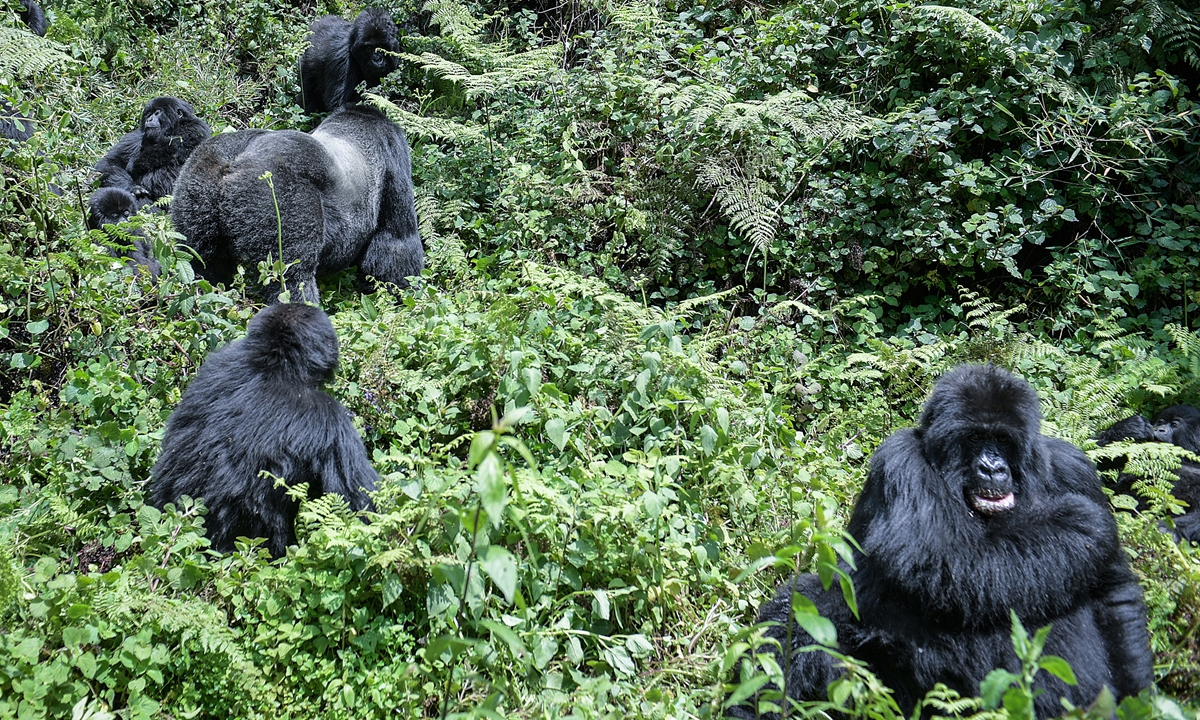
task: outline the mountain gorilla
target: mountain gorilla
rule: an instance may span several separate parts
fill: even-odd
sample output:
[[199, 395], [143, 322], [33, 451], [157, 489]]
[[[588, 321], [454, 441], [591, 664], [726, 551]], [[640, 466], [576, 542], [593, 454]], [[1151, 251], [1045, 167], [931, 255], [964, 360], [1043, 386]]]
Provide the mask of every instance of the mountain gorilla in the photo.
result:
[[345, 408], [321, 389], [322, 383], [331, 378], [338, 364], [337, 336], [326, 314], [316, 307], [296, 304], [277, 304], [263, 309], [250, 323], [245, 337], [212, 354], [202, 366], [169, 419], [160, 457], [153, 468], [149, 503], [160, 508], [184, 495], [204, 498], [208, 509], [207, 528], [212, 547], [221, 552], [233, 550], [235, 537], [266, 537], [272, 557], [280, 557], [295, 540], [293, 524], [298, 504], [260, 472], [266, 471], [292, 484], [307, 483], [310, 499], [329, 492], [343, 495], [355, 511], [373, 507], [367, 493], [374, 489], [377, 476]]
[[140, 208], [172, 193], [173, 186], [181, 168], [193, 150], [211, 134], [209, 126], [194, 114], [192, 106], [176, 97], [159, 97], [150, 101], [143, 110], [138, 128], [126, 133], [94, 167], [101, 176], [101, 187], [94, 194], [88, 205], [94, 208], [104, 208], [103, 214], [91, 217], [90, 223], [98, 226], [100, 220], [117, 212]]
[[[1175, 405], [1162, 410], [1151, 425], [1140, 414], [1122, 420], [1099, 434], [1096, 439], [1100, 446], [1124, 440], [1136, 442], [1161, 442], [1175, 445], [1200, 455], [1200, 410], [1187, 405]], [[1174, 517], [1176, 537], [1200, 543], [1200, 464], [1185, 459], [1176, 472], [1178, 479], [1172, 489], [1172, 495], [1188, 504], [1185, 514]], [[1137, 478], [1129, 473], [1122, 472], [1118, 477], [1116, 491], [1136, 497], [1133, 486]], [[1121, 460], [1114, 467], [1124, 465]]]
[[398, 68], [399, 58], [392, 54], [399, 51], [396, 26], [386, 11], [376, 8], [362, 10], [352, 24], [337, 16], [324, 16], [310, 25], [310, 45], [303, 54], [300, 65], [303, 108], [307, 113], [330, 111], [361, 99], [356, 87], [365, 81], [367, 88], [377, 86], [382, 78]]
[[[841, 564], [855, 584], [861, 620], [850, 612], [838, 588], [826, 591], [817, 575], [799, 575], [781, 585], [774, 599], [760, 608], [759, 621], [777, 622], [766, 633], [784, 646], [779, 663], [785, 673], [787, 698], [825, 701], [829, 684], [843, 673], [828, 653], [801, 651], [815, 641], [789, 617], [794, 591], [808, 597], [836, 629], [838, 650], [861, 660], [891, 689], [905, 716], [939, 681], [964, 695], [978, 695], [981, 682], [993, 668], [1020, 669], [1011, 644], [1010, 608], [1029, 630], [1053, 624], [1044, 651], [1069, 660], [1079, 683], [1071, 687], [1045, 672], [1036, 677], [1035, 715], [1044, 719], [1062, 714], [1061, 696], [1083, 707], [1093, 702], [1106, 684], [1118, 698], [1137, 693], [1152, 683], [1152, 659], [1141, 590], [1118, 543], [1115, 523], [1092, 463], [1072, 444], [1041, 435], [1038, 397], [1028, 383], [994, 366], [962, 366], [942, 376], [925, 405], [917, 428], [897, 431], [875, 451], [868, 478], [847, 527], [863, 548], [854, 557], [857, 569]], [[755, 718], [754, 708], [741, 705], [728, 711], [731, 717]]]
[[[137, 201], [131, 193], [117, 188], [101, 188], [91, 195], [88, 206], [87, 227], [92, 230], [102, 229], [107, 225], [113, 225], [127, 220], [137, 213], [138, 209]], [[132, 236], [132, 247], [119, 255], [128, 258], [127, 266], [132, 267], [138, 265], [144, 266], [152, 278], [159, 278], [162, 269], [161, 264], [153, 255], [151, 242], [139, 228], [126, 231]], [[110, 238], [119, 242], [124, 242], [128, 239], [117, 235], [110, 229], [106, 232]]]
[[[196, 270], [212, 282], [230, 282], [240, 262], [250, 267], [271, 255], [292, 264], [284, 278], [293, 291], [302, 286], [305, 300], [315, 303], [319, 298], [315, 277], [357, 265], [361, 275], [407, 287], [407, 277], [419, 275], [424, 265], [424, 250], [419, 236], [414, 203], [409, 150], [404, 131], [373, 107], [348, 106], [328, 116], [314, 132], [248, 130], [218, 135], [201, 145], [183, 168], [175, 189], [171, 213], [176, 228], [186, 237], [205, 265]], [[277, 281], [266, 288], [267, 301], [273, 301], [281, 291]]]

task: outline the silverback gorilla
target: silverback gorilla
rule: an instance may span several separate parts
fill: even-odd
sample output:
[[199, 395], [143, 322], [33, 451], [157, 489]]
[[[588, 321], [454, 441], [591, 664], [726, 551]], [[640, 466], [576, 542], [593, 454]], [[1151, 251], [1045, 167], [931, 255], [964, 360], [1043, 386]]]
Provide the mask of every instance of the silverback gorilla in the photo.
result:
[[324, 16], [310, 25], [309, 46], [303, 54], [300, 65], [303, 108], [308, 113], [330, 111], [361, 99], [356, 87], [364, 81], [368, 88], [376, 85], [399, 66], [399, 59], [393, 53], [399, 52], [398, 31], [393, 21], [383, 9], [371, 8], [362, 11], [352, 24], [337, 16]]
[[297, 304], [276, 304], [263, 309], [250, 323], [246, 336], [209, 356], [168, 420], [161, 454], [153, 469], [149, 503], [159, 509], [185, 495], [204, 498], [208, 511], [206, 523], [211, 546], [221, 552], [233, 550], [236, 537], [265, 537], [272, 556], [281, 557], [295, 540], [294, 523], [297, 506], [270, 478], [259, 476], [263, 470], [292, 484], [308, 483], [310, 499], [330, 492], [344, 496], [355, 511], [372, 507], [367, 492], [374, 489], [377, 476], [344, 407], [320, 388], [333, 375], [338, 363], [337, 336], [326, 314], [318, 308]]
[[[1200, 455], [1200, 410], [1187, 405], [1175, 405], [1162, 410], [1151, 424], [1138, 414], [1115, 424], [1097, 436], [1098, 445], [1102, 446], [1122, 440], [1130, 440], [1136, 442], [1161, 442], [1175, 445]], [[1172, 489], [1172, 495], [1187, 503], [1186, 513], [1174, 518], [1176, 537], [1200, 543], [1200, 465], [1186, 459], [1175, 472], [1178, 478]], [[1134, 496], [1133, 484], [1137, 477], [1123, 471], [1118, 478], [1116, 491]]]
[[[409, 147], [403, 130], [373, 107], [350, 106], [333, 113], [311, 134], [288, 130], [247, 130], [214, 136], [195, 151], [182, 170], [174, 192], [171, 211], [173, 222], [205, 264], [197, 271], [213, 283], [231, 281], [240, 262], [252, 267], [270, 255], [292, 264], [284, 275], [291, 291], [297, 291], [302, 283], [305, 300], [318, 302], [316, 277], [357, 265], [361, 275], [404, 286], [424, 268], [424, 251], [418, 232], [412, 185]], [[266, 288], [267, 301], [273, 301], [281, 290], [277, 281]], [[263, 176], [269, 172], [271, 185]]]
[[[787, 697], [797, 700], [826, 700], [828, 685], [843, 672], [826, 652], [798, 652], [815, 641], [789, 617], [793, 591], [807, 596], [836, 627], [839, 651], [862, 660], [891, 689], [906, 716], [938, 681], [967, 696], [979, 694], [981, 682], [994, 667], [1020, 670], [1011, 643], [1011, 608], [1029, 631], [1053, 624], [1044, 650], [1071, 663], [1079, 684], [1071, 687], [1044, 672], [1037, 675], [1035, 710], [1040, 719], [1061, 715], [1060, 697], [1082, 706], [1092, 703], [1106, 684], [1119, 699], [1151, 685], [1152, 661], [1141, 589], [1118, 543], [1115, 524], [1093, 465], [1075, 446], [1040, 434], [1039, 400], [1030, 385], [1005, 371], [989, 365], [960, 367], [942, 376], [924, 407], [919, 427], [897, 431], [873, 454], [868, 477], [847, 528], [863, 549], [855, 554], [856, 569], [841, 565], [854, 581], [861, 621], [850, 612], [837, 585], [826, 591], [816, 574], [799, 575], [781, 585], [775, 597], [760, 609], [759, 621], [775, 621], [766, 634], [783, 644]], [[731, 717], [755, 718], [753, 707], [732, 707]]]

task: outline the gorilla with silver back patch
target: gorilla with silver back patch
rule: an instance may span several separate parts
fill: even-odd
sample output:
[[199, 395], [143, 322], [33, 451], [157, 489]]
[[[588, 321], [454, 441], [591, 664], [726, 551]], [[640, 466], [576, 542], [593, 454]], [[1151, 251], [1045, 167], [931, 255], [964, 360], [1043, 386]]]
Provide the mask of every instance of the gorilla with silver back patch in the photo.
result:
[[[1079, 683], [1072, 687], [1043, 671], [1035, 678], [1037, 718], [1062, 715], [1061, 697], [1087, 707], [1107, 685], [1118, 699], [1149, 687], [1154, 674], [1141, 589], [1119, 545], [1115, 523], [1094, 467], [1083, 453], [1071, 444], [1040, 434], [1039, 399], [1029, 383], [991, 365], [960, 367], [945, 374], [936, 384], [916, 428], [900, 430], [887, 439], [872, 456], [869, 475], [847, 527], [863, 548], [854, 555], [856, 570], [842, 562], [857, 591], [859, 618], [851, 613], [838, 586], [826, 591], [816, 574], [799, 575], [784, 583], [759, 613], [759, 622], [776, 622], [766, 633], [784, 647], [779, 662], [785, 673], [787, 698], [804, 701], [826, 700], [828, 686], [844, 671], [826, 652], [800, 652], [815, 641], [791, 618], [792, 593], [804, 594], [836, 628], [838, 650], [863, 661], [891, 689], [905, 716], [939, 682], [965, 695], [978, 695], [981, 681], [995, 668], [1020, 670], [1011, 641], [1011, 609], [1029, 631], [1052, 624], [1044, 652], [1067, 659]], [[756, 718], [753, 706], [737, 706], [729, 710], [730, 717]]]
[[[407, 277], [419, 275], [424, 266], [424, 250], [418, 232], [413, 193], [409, 148], [403, 129], [372, 107], [348, 106], [332, 114], [312, 132], [252, 130], [217, 135], [200, 146], [184, 166], [175, 189], [171, 211], [175, 226], [188, 240], [204, 264], [196, 270], [212, 282], [231, 282], [239, 262], [251, 270], [267, 257], [280, 258], [291, 265], [284, 275], [290, 291], [301, 289], [307, 302], [318, 302], [316, 278], [357, 264], [360, 275], [407, 287]], [[267, 301], [273, 301], [282, 290], [277, 281], [266, 288]], [[270, 184], [262, 176], [270, 171]]]
[[276, 304], [263, 309], [249, 324], [246, 336], [209, 355], [168, 420], [161, 453], [152, 471], [149, 503], [160, 509], [184, 495], [204, 499], [208, 512], [205, 523], [212, 547], [221, 552], [233, 550], [236, 537], [265, 537], [272, 557], [281, 557], [295, 540], [294, 522], [298, 504], [259, 472], [263, 470], [291, 484], [307, 483], [310, 499], [330, 492], [344, 496], [355, 511], [373, 507], [366, 492], [373, 491], [377, 477], [360, 437], [342, 405], [322, 390], [322, 384], [332, 377], [338, 363], [338, 339], [326, 314], [318, 308], [299, 304]]
[[[1175, 405], [1162, 410], [1151, 424], [1138, 414], [1115, 424], [1095, 437], [1100, 446], [1124, 440], [1136, 442], [1161, 442], [1175, 445], [1200, 455], [1200, 410], [1186, 405]], [[1181, 467], [1175, 470], [1178, 479], [1172, 488], [1172, 495], [1188, 504], [1184, 514], [1174, 517], [1174, 533], [1177, 539], [1200, 542], [1200, 465], [1190, 460], [1184, 460]], [[1117, 479], [1116, 492], [1136, 497], [1134, 483], [1138, 477], [1122, 471]], [[1123, 460], [1118, 460], [1110, 470], [1123, 464]]]
[[362, 100], [356, 86], [365, 82], [367, 88], [377, 86], [384, 77], [398, 68], [400, 59], [391, 53], [398, 52], [397, 28], [386, 11], [376, 8], [362, 10], [352, 24], [337, 16], [325, 16], [313, 22], [310, 27], [309, 45], [301, 59], [302, 104], [306, 112], [314, 113], [334, 110], [344, 105]]

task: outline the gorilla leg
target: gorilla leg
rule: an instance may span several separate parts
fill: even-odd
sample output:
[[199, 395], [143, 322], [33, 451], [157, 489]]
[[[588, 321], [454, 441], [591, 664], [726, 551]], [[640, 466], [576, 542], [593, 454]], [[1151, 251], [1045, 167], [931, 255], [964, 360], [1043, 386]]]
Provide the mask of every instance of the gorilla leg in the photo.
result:
[[394, 283], [402, 287], [407, 287], [409, 283], [405, 278], [419, 276], [424, 267], [424, 248], [415, 230], [409, 235], [398, 237], [387, 231], [378, 232], [368, 245], [359, 266], [360, 278], [365, 281], [365, 276], [371, 276], [381, 281]]
[[[248, 259], [256, 265], [245, 269], [257, 279], [256, 260], [280, 259], [282, 244], [282, 260], [288, 266], [284, 272], [287, 289], [296, 297], [302, 292], [306, 302], [319, 304], [316, 275], [324, 242], [324, 216], [321, 193], [310, 179], [298, 176], [290, 169], [276, 165], [272, 170], [272, 185], [258, 178], [264, 173], [261, 162], [251, 164], [227, 175], [222, 184], [221, 208], [226, 212], [225, 223], [226, 237], [233, 238], [235, 256]], [[273, 304], [283, 289], [277, 280], [268, 283], [263, 292], [265, 301]], [[305, 208], [304, 212], [291, 211], [292, 208]]]

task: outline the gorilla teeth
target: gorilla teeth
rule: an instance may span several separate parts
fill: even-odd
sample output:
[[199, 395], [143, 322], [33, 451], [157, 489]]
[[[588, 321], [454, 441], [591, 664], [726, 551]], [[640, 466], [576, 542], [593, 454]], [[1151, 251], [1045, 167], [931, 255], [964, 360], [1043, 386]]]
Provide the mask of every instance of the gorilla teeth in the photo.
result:
[[1004, 495], [992, 494], [987, 491], [980, 493], [975, 493], [970, 496], [970, 501], [973, 509], [982, 514], [987, 515], [991, 515], [1011, 509], [1015, 506], [1015, 496], [1010, 492]]

